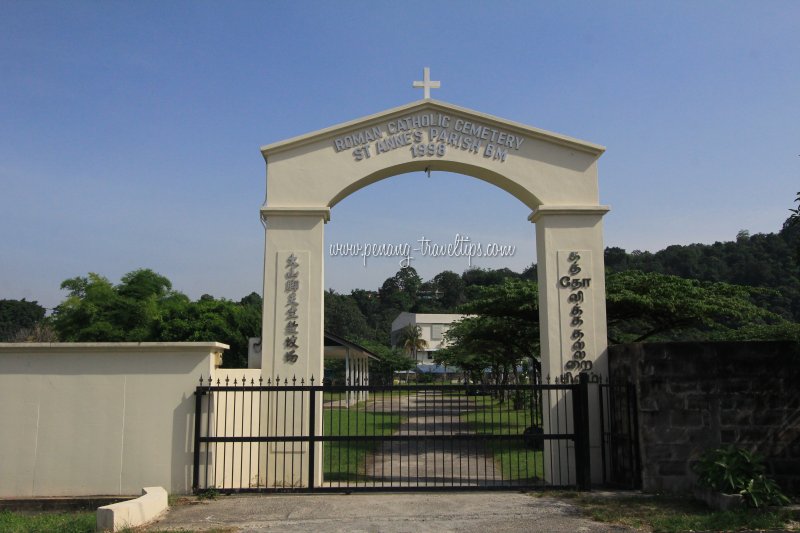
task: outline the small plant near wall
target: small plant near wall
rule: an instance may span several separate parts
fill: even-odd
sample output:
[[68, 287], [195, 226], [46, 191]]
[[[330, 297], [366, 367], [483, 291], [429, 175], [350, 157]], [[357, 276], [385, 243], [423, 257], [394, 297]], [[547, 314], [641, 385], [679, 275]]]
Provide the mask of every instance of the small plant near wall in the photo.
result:
[[790, 500], [781, 491], [776, 482], [764, 474], [763, 457], [744, 449], [733, 446], [727, 446], [706, 451], [692, 468], [698, 477], [697, 482], [700, 487], [718, 493], [740, 495], [748, 505], [754, 508], [761, 508], [772, 505], [777, 506], [789, 504]]
[[196, 496], [198, 500], [216, 500], [220, 492], [212, 488], [207, 489], [196, 492]]

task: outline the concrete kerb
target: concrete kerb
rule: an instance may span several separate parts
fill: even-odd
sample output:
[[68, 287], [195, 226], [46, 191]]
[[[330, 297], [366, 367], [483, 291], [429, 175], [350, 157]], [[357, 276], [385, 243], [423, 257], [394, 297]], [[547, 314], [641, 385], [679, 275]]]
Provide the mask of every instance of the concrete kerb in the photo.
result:
[[168, 509], [168, 493], [163, 487], [146, 487], [142, 489], [142, 496], [135, 499], [104, 506], [98, 508], [96, 516], [96, 531], [118, 531], [124, 528], [141, 526], [156, 519]]

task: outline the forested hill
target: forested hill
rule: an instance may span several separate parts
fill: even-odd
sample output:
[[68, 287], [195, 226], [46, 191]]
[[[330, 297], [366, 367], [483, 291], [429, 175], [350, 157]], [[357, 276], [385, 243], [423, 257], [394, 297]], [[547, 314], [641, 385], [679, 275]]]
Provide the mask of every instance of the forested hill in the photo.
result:
[[800, 224], [787, 225], [779, 233], [749, 235], [746, 231], [739, 232], [735, 241], [706, 244], [673, 245], [655, 253], [638, 251], [626, 252], [623, 248], [611, 247], [606, 249], [605, 255], [606, 269], [610, 272], [633, 270], [666, 274], [704, 281], [723, 282], [740, 285], [777, 289], [774, 293], [765, 295], [763, 303], [772, 310], [800, 322]]
[[[604, 251], [607, 274], [637, 271], [666, 275], [712, 283], [719, 282], [765, 290], [748, 291], [748, 300], [793, 322], [800, 321], [800, 195], [798, 193], [798, 206], [779, 232], [753, 235], [741, 230], [734, 241], [707, 244], [673, 245], [655, 253], [636, 251], [629, 252], [612, 246]], [[402, 311], [423, 312], [457, 312], [479, 295], [484, 288], [502, 284], [506, 279], [536, 280], [536, 265], [532, 265], [519, 274], [508, 269], [488, 270], [473, 268], [461, 274], [445, 271], [424, 282], [413, 268], [404, 269], [387, 279], [377, 291], [357, 290], [348, 295], [329, 291], [325, 296], [327, 329], [346, 337], [367, 338], [380, 342], [388, 342], [391, 321]], [[672, 283], [662, 278], [659, 283]]]

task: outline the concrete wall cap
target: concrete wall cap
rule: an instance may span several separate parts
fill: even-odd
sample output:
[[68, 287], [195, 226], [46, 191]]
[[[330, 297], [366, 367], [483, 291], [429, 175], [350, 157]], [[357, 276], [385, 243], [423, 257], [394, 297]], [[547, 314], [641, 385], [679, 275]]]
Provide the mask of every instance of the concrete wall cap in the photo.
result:
[[39, 351], [58, 352], [85, 352], [89, 351], [102, 352], [129, 352], [134, 351], [155, 353], [164, 351], [194, 353], [201, 351], [217, 352], [223, 350], [227, 350], [231, 347], [227, 344], [216, 342], [120, 342], [116, 343], [110, 342], [56, 342], [54, 343], [0, 343], [0, 353]]

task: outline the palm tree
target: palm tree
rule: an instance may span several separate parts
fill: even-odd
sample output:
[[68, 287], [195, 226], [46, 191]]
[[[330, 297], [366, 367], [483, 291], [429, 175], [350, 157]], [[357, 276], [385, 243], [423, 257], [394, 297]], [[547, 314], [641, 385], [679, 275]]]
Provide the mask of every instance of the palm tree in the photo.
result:
[[428, 344], [426, 340], [422, 338], [422, 331], [420, 326], [409, 324], [401, 330], [399, 341], [401, 345], [408, 355], [415, 361], [417, 360], [417, 354], [418, 350], [427, 348]]

